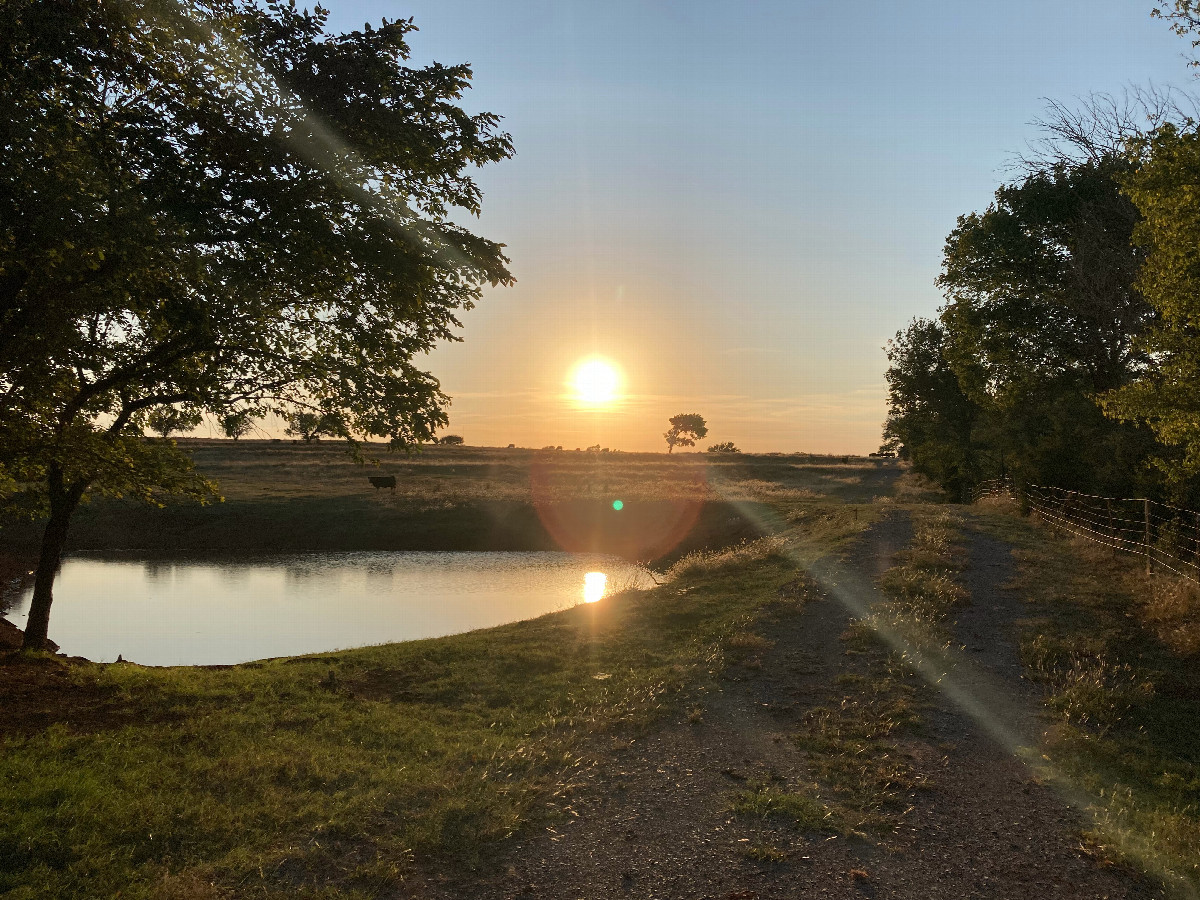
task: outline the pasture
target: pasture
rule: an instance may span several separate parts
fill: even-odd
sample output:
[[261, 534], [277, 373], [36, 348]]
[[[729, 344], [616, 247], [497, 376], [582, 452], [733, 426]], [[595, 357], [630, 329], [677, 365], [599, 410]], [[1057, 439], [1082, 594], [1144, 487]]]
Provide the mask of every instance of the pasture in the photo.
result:
[[[217, 482], [223, 500], [206, 505], [180, 501], [159, 509], [136, 502], [99, 498], [78, 510], [68, 545], [73, 550], [547, 550], [559, 548], [604, 552], [668, 564], [690, 550], [724, 546], [775, 529], [780, 504], [791, 509], [830, 501], [862, 505], [887, 494], [897, 471], [895, 462], [801, 454], [608, 453], [432, 446], [413, 454], [391, 453], [382, 445], [366, 445], [367, 463], [356, 462], [337, 442], [182, 440], [201, 473]], [[7, 523], [0, 538], [9, 549], [26, 553], [36, 547], [39, 529], [28, 524]], [[395, 490], [373, 488], [370, 477], [396, 477]], [[667, 544], [652, 539], [652, 534], [676, 533]]]

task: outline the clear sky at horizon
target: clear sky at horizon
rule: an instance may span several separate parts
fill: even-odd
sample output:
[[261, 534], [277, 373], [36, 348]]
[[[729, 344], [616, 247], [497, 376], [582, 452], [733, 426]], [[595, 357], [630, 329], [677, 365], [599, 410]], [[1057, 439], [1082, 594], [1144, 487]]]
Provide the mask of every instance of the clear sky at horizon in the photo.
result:
[[[1031, 139], [1047, 98], [1061, 100], [1151, 83], [1193, 89], [1186, 42], [1150, 16], [1151, 0], [1011, 0], [1005, 3], [914, 2], [858, 5], [859, 18], [834, 2], [636, 3], [327, 0], [333, 30], [360, 28], [365, 21], [414, 17], [413, 62], [471, 62], [476, 76], [466, 108], [499, 113], [516, 144], [516, 158], [479, 171], [485, 214], [469, 227], [507, 245], [517, 286], [488, 291], [479, 307], [464, 315], [463, 342], [437, 349], [426, 362], [453, 399], [450, 430], [473, 444], [661, 449], [669, 415], [697, 411], [709, 419], [709, 441], [732, 441], [746, 451], [866, 452], [877, 448], [886, 407], [884, 342], [913, 317], [933, 315], [941, 299], [934, 284], [943, 242], [958, 215], [985, 207]], [[624, 371], [623, 400], [602, 412], [577, 408], [565, 397], [571, 364], [594, 353], [611, 359]]]

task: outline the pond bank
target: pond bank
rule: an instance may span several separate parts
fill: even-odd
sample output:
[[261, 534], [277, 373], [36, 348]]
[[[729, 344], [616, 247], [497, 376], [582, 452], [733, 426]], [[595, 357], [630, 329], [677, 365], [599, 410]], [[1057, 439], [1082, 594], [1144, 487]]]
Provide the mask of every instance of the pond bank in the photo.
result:
[[150, 669], [127, 664], [99, 665], [38, 654], [0, 653], [0, 842], [0, 893], [29, 897], [220, 898], [231, 896], [346, 898], [404, 893], [414, 879], [452, 858], [455, 866], [483, 866], [497, 845], [519, 830], [569, 817], [574, 791], [611, 742], [629, 739], [676, 704], [686, 686], [710, 680], [746, 640], [746, 631], [794, 575], [791, 563], [767, 544], [695, 562], [668, 585], [504, 627], [454, 637], [243, 665], [227, 669]]
[[[761, 536], [775, 520], [767, 504], [664, 500], [628, 501], [615, 510], [612, 501], [580, 500], [541, 504], [518, 501], [473, 501], [439, 507], [400, 503], [383, 491], [378, 496], [277, 498], [229, 501], [213, 505], [179, 504], [160, 509], [130, 502], [98, 501], [80, 508], [72, 525], [67, 552], [105, 550], [319, 551], [387, 550], [522, 551], [560, 550], [606, 554], [666, 566], [695, 549], [718, 549]], [[0, 537], [0, 550], [21, 558], [35, 554], [41, 537], [40, 523], [6, 523]]]

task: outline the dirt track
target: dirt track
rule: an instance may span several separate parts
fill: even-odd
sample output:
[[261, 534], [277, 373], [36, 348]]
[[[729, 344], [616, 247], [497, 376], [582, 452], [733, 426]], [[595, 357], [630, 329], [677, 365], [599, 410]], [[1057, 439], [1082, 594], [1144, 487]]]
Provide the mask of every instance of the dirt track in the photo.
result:
[[[589, 898], [858, 898], [1136, 898], [1161, 896], [1131, 874], [1101, 866], [1080, 850], [1078, 813], [1015, 758], [1009, 744], [1032, 744], [1040, 728], [1037, 691], [1021, 679], [1014, 641], [1014, 622], [1021, 616], [1020, 600], [1001, 586], [1011, 577], [1012, 562], [1004, 543], [969, 532], [969, 564], [962, 578], [972, 601], [961, 610], [954, 635], [968, 658], [954, 670], [951, 691], [930, 690], [924, 726], [901, 737], [901, 753], [924, 787], [912, 791], [898, 830], [883, 837], [868, 838], [801, 832], [776, 820], [738, 818], [729, 811], [734, 794], [749, 783], [764, 782], [800, 788], [815, 781], [793, 735], [807, 710], [851, 698], [838, 679], [862, 664], [839, 639], [853, 615], [839, 597], [859, 609], [879, 598], [872, 583], [909, 539], [908, 517], [898, 512], [866, 533], [844, 559], [824, 559], [807, 574], [828, 591], [811, 591], [801, 611], [781, 614], [765, 631], [774, 646], [748, 665], [733, 666], [717, 686], [684, 706], [702, 710], [702, 718], [682, 714], [620, 748], [616, 744], [573, 802], [562, 825], [504, 847], [497, 867], [414, 888], [414, 896]], [[763, 845], [783, 849], [783, 860], [766, 862], [748, 857], [746, 848]], [[963, 714], [962, 698], [974, 704], [975, 716]]]

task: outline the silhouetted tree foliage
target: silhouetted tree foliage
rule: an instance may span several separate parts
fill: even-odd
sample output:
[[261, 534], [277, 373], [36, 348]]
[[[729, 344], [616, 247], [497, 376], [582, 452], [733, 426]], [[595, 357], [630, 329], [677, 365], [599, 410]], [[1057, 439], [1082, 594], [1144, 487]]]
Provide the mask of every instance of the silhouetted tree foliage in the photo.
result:
[[723, 442], [712, 445], [707, 448], [707, 452], [712, 453], [737, 453], [741, 452], [733, 442]]
[[973, 444], [974, 427], [981, 410], [964, 393], [944, 354], [945, 330], [937, 321], [916, 319], [889, 343], [887, 350], [890, 366], [886, 374], [889, 387], [889, 413], [884, 429], [883, 452], [896, 450], [900, 457], [911, 461], [914, 469], [935, 480], [954, 496], [962, 494], [978, 481], [982, 470], [978, 457], [982, 449]]
[[1128, 383], [1152, 361], [1137, 340], [1153, 320], [1154, 312], [1135, 285], [1142, 257], [1131, 238], [1139, 213], [1119, 185], [1134, 166], [1128, 157], [1111, 153], [1099, 159], [1058, 163], [998, 189], [995, 202], [984, 212], [962, 216], [947, 240], [939, 284], [947, 300], [937, 322], [916, 321], [889, 345], [890, 411], [884, 434], [920, 470], [959, 496], [982, 478], [1003, 475], [1076, 489], [1119, 493], [1147, 487], [1146, 459], [1154, 444], [1148, 432], [1104, 417], [1096, 397]]
[[703, 439], [708, 433], [707, 425], [705, 420], [700, 414], [681, 414], [669, 418], [669, 428], [664, 434], [670, 454], [675, 446], [694, 446], [697, 440]]
[[285, 434], [302, 439], [306, 443], [318, 442], [322, 436], [339, 437], [348, 437], [345, 423], [340, 415], [307, 410], [300, 410], [288, 415]]
[[443, 436], [437, 440], [437, 443], [444, 445], [464, 445], [464, 438], [458, 435], [450, 434]]
[[25, 641], [34, 648], [45, 645], [53, 579], [73, 511], [87, 492], [130, 495], [158, 502], [167, 494], [213, 495], [172, 441], [142, 439], [152, 415], [197, 420], [198, 415], [311, 409], [338, 417], [347, 435], [387, 437], [397, 448], [428, 439], [446, 422], [438, 382], [413, 362], [438, 341], [455, 339], [456, 313], [477, 301], [483, 285], [511, 281], [500, 247], [450, 222], [453, 207], [478, 214], [481, 194], [466, 169], [510, 156], [512, 145], [493, 114], [470, 115], [457, 105], [472, 73], [465, 65], [408, 67], [405, 20], [343, 34], [326, 33], [326, 14], [271, 0], [6, 0], [0, 14], [0, 313], [0, 483], [35, 485], [48, 518]]
[[233, 410], [222, 415], [219, 419], [219, 425], [223, 434], [228, 438], [236, 441], [252, 431], [254, 427], [255, 411], [251, 409]]

